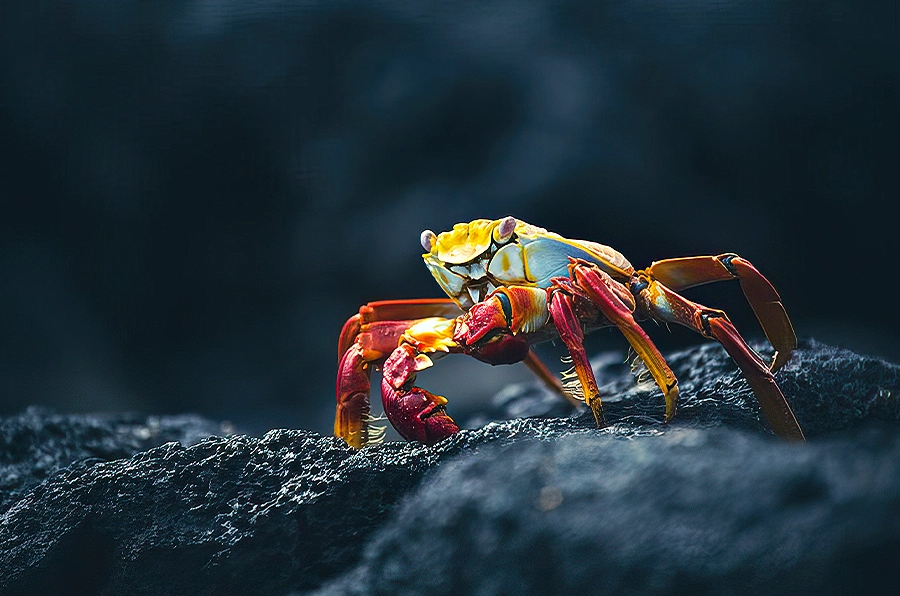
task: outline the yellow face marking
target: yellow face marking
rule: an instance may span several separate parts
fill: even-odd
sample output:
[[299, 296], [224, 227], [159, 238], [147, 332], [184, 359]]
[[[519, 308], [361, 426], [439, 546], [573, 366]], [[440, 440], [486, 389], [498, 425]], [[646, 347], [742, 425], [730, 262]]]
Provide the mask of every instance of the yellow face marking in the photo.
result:
[[501, 267], [504, 272], [508, 272], [508, 271], [510, 267], [510, 263], [508, 254], [504, 252], [500, 255], [501, 257]]

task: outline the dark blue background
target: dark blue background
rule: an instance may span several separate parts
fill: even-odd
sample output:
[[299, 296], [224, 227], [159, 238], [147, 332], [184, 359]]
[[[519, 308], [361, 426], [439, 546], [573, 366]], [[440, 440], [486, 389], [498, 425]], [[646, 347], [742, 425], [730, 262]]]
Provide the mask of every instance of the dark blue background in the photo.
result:
[[[7, 0], [0, 7], [0, 360], [0, 415], [39, 403], [70, 411], [134, 409], [156, 412], [196, 411], [257, 429], [288, 425], [329, 432], [338, 329], [360, 303], [372, 299], [435, 296], [439, 291], [420, 262], [419, 233], [425, 226], [440, 231], [459, 221], [510, 214], [569, 236], [597, 240], [619, 248], [637, 267], [665, 257], [735, 251], [754, 262], [779, 288], [799, 333], [897, 360], [896, 223], [888, 204], [898, 198], [898, 15], [896, 2], [823, 1], [703, 2], [699, 1], [303, 2], [212, 0], [137, 2]], [[710, 288], [690, 296], [727, 308], [749, 336], [759, 335], [737, 289]], [[696, 341], [694, 335], [648, 327], [666, 349]], [[491, 390], [472, 377], [475, 393]]]

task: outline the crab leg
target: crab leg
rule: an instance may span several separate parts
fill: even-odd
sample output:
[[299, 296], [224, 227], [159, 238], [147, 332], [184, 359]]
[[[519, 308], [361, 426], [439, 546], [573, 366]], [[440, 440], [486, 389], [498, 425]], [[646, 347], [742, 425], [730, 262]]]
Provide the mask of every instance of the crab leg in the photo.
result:
[[771, 427], [777, 435], [787, 440], [804, 441], [805, 437], [790, 406], [776, 383], [768, 366], [747, 344], [723, 311], [708, 308], [682, 297], [660, 282], [639, 274], [636, 278], [635, 286], [637, 297], [643, 307], [655, 318], [683, 325], [708, 338], [717, 340], [740, 368], [761, 405], [762, 410]]
[[551, 293], [549, 305], [550, 314], [560, 337], [568, 350], [583, 391], [585, 402], [592, 411], [598, 428], [607, 426], [597, 383], [585, 349], [583, 343], [584, 333], [573, 306], [573, 296], [560, 289]]
[[762, 327], [767, 338], [776, 351], [769, 369], [774, 372], [789, 360], [791, 353], [797, 344], [796, 336], [778, 293], [767, 279], [748, 261], [731, 252], [716, 256], [704, 256], [668, 259], [652, 263], [650, 267], [642, 272], [659, 281], [676, 292], [695, 286], [718, 281], [738, 279], [745, 295]]
[[635, 309], [634, 298], [628, 289], [595, 266], [582, 260], [573, 259], [569, 267], [570, 276], [577, 286], [584, 291], [605, 317], [615, 324], [647, 367], [652, 377], [663, 393], [666, 405], [665, 421], [671, 421], [676, 413], [678, 394], [677, 378], [647, 334], [637, 323], [632, 314]]
[[[438, 317], [453, 318], [462, 314], [462, 310], [451, 299], [420, 299], [390, 300], [371, 302], [359, 308], [359, 313], [347, 320], [342, 329], [339, 339], [338, 355], [339, 361], [361, 333], [369, 331], [372, 323], [381, 322], [401, 322], [430, 317]], [[390, 346], [385, 355], [397, 346], [395, 342]]]

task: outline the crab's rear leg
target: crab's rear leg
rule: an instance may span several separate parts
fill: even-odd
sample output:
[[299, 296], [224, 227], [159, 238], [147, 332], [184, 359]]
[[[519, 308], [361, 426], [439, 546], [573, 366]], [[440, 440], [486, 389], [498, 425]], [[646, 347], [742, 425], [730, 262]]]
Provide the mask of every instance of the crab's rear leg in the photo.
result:
[[770, 282], [748, 261], [731, 252], [716, 256], [703, 256], [668, 259], [655, 262], [642, 272], [676, 292], [692, 287], [712, 282], [737, 279], [767, 338], [776, 351], [770, 366], [771, 371], [776, 371], [788, 361], [797, 344], [796, 336], [780, 297]]
[[656, 280], [639, 273], [635, 278], [632, 289], [643, 309], [654, 318], [683, 325], [694, 330], [704, 336], [718, 341], [740, 368], [760, 403], [763, 412], [771, 427], [777, 435], [787, 440], [804, 441], [805, 437], [790, 406], [776, 383], [769, 367], [749, 346], [730, 321], [723, 311], [709, 308], [686, 299]]

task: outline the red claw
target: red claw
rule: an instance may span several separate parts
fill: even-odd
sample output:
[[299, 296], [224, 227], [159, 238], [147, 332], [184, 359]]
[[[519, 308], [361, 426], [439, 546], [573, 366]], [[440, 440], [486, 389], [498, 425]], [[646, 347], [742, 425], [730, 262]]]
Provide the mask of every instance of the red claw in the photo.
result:
[[515, 335], [509, 327], [509, 322], [500, 298], [496, 296], [475, 305], [461, 319], [452, 338], [462, 346], [465, 353], [479, 360], [493, 365], [518, 363], [525, 359], [529, 352], [530, 344], [523, 337]]
[[499, 329], [508, 331], [508, 322], [504, 314], [501, 300], [495, 296], [488, 300], [474, 305], [463, 317], [454, 334], [454, 340], [464, 345], [471, 345], [485, 337], [490, 332]]
[[422, 361], [423, 355], [417, 355], [415, 349], [407, 344], [401, 344], [384, 363], [382, 385], [382, 398], [385, 414], [392, 425], [404, 439], [417, 441], [428, 445], [432, 445], [459, 432], [459, 428], [450, 416], [445, 413], [446, 398], [431, 393], [421, 388], [413, 386], [416, 371], [430, 364]]

